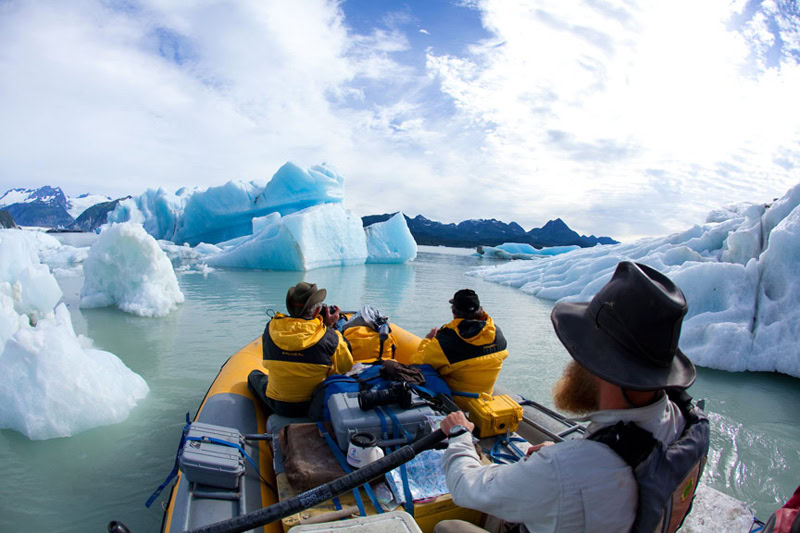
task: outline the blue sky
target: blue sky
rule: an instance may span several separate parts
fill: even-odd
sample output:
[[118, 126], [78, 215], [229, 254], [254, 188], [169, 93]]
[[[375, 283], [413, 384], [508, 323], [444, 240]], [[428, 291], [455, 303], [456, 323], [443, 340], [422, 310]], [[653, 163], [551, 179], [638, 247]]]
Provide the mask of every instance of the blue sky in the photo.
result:
[[73, 196], [86, 192], [116, 196], [140, 193], [149, 187], [217, 186], [231, 179], [264, 182], [287, 160], [308, 166], [326, 161], [346, 177], [346, 205], [360, 215], [398, 211], [453, 223], [468, 218], [496, 218], [531, 229], [559, 216], [577, 231], [628, 239], [683, 230], [704, 221], [709, 210], [741, 201], [768, 202], [800, 181], [800, 17], [796, 1], [774, 0], [635, 1], [433, 0], [412, 2], [299, 0], [293, 2], [253, 0], [178, 3], [159, 0], [77, 0], [73, 2], [1, 0], [0, 9], [0, 189], [57, 185]]

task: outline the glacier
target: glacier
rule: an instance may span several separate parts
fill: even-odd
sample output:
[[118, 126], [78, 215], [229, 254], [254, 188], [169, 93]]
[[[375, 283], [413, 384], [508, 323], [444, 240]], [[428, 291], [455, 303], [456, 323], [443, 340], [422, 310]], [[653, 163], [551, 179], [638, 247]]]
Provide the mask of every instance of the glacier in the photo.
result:
[[648, 238], [629, 243], [576, 250], [563, 255], [532, 262], [517, 262], [473, 270], [470, 274], [491, 281], [515, 287], [529, 294], [548, 300], [587, 301], [609, 280], [617, 264], [626, 260], [644, 263], [665, 273], [684, 291], [689, 307], [682, 329], [680, 347], [697, 365], [731, 371], [776, 371], [800, 378], [800, 221], [800, 183], [771, 204], [738, 204], [711, 211], [704, 222], [681, 232], [658, 238]]
[[143, 378], [132, 371], [114, 354], [93, 348], [91, 339], [75, 333], [67, 307], [61, 302], [62, 292], [48, 267], [40, 262], [39, 255], [56, 252], [62, 246], [55, 238], [40, 232], [17, 230], [0, 230], [0, 369], [0, 428], [13, 429], [34, 440], [65, 437], [96, 427], [120, 422], [126, 419], [134, 406], [150, 392]]

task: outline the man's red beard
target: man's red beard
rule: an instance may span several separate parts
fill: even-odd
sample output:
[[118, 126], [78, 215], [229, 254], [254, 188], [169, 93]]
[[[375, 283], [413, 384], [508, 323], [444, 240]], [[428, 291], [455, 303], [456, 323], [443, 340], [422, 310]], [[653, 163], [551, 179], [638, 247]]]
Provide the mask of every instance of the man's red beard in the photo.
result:
[[560, 410], [576, 414], [586, 414], [598, 410], [598, 389], [594, 376], [573, 360], [566, 366], [562, 375], [554, 385], [552, 393], [555, 407]]

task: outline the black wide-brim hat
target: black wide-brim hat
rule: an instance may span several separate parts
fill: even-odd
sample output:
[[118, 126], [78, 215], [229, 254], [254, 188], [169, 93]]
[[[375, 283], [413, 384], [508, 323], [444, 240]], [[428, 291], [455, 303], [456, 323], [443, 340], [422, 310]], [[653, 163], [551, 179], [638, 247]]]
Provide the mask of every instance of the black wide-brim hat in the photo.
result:
[[558, 302], [551, 313], [551, 320], [558, 337], [575, 361], [591, 373], [609, 382], [630, 390], [650, 391], [666, 388], [688, 388], [696, 378], [696, 367], [678, 348], [682, 320], [688, 309], [683, 293], [671, 280], [653, 268], [638, 263], [621, 262], [609, 282], [587, 303]]

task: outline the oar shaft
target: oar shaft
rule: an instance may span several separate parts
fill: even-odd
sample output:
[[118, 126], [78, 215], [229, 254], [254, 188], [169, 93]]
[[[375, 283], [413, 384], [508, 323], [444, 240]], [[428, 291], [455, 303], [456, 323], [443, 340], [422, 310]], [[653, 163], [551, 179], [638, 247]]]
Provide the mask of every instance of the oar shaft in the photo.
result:
[[187, 533], [238, 533], [271, 523], [331, 499], [379, 477], [414, 458], [418, 453], [433, 446], [447, 437], [441, 430], [437, 430], [421, 439], [342, 477], [300, 494], [293, 498], [250, 513], [192, 530]]

